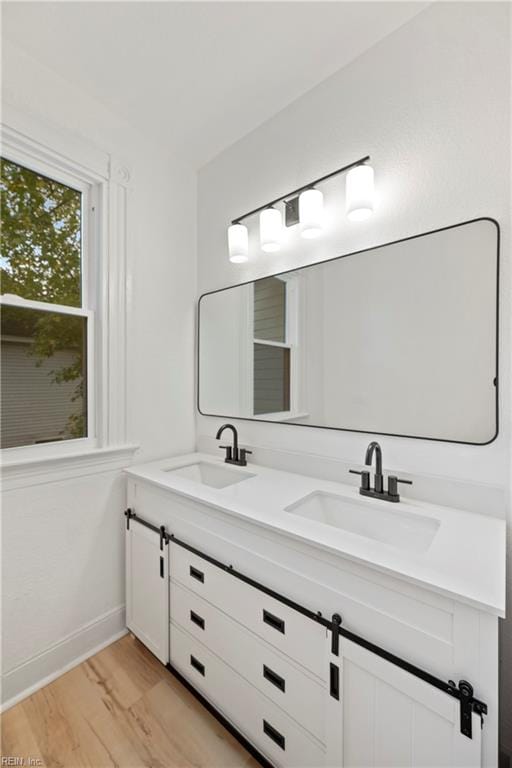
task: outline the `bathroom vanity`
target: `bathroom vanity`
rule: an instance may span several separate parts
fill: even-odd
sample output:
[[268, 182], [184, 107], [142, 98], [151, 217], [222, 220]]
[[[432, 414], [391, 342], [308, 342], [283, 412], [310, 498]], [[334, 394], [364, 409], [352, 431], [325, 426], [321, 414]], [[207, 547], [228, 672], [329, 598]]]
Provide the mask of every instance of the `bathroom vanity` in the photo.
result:
[[253, 465], [238, 468], [206, 454], [194, 454], [129, 468], [126, 516], [127, 628], [272, 766], [496, 766], [498, 745], [498, 619], [505, 611], [505, 524], [502, 520], [406, 499], [395, 505], [360, 496], [355, 487]]

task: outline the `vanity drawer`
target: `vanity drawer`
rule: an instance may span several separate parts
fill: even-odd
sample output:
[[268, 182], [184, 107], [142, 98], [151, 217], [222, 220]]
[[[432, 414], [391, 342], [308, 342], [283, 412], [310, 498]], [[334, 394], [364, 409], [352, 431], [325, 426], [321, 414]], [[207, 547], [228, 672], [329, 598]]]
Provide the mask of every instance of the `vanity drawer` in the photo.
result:
[[183, 675], [235, 725], [273, 765], [285, 768], [318, 768], [325, 765], [325, 753], [320, 744], [310, 736], [289, 717], [201, 643], [171, 622], [170, 640], [171, 646], [171, 664]]
[[170, 573], [172, 578], [217, 607], [247, 628], [288, 656], [321, 678], [325, 678], [326, 658], [326, 629], [298, 611], [224, 571], [206, 560], [171, 542], [170, 557]]
[[266, 642], [257, 637], [210, 603], [171, 580], [170, 597], [170, 612], [173, 621], [206, 646], [295, 720], [321, 741], [325, 741], [324, 730], [324, 705], [326, 693], [326, 684], [322, 684], [293, 664]]

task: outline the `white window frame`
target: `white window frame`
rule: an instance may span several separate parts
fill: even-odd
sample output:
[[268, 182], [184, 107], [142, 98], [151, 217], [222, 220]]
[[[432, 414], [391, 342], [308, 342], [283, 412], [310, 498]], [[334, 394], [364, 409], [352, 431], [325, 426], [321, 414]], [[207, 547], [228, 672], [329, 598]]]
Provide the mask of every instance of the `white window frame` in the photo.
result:
[[126, 227], [130, 172], [126, 164], [80, 139], [6, 105], [1, 128], [1, 155], [7, 159], [79, 190], [82, 194], [82, 307], [70, 307], [13, 297], [2, 297], [0, 303], [87, 317], [88, 415], [88, 436], [81, 438], [2, 449], [0, 453], [4, 470], [12, 468], [19, 475], [24, 466], [47, 461], [53, 462], [83, 456], [90, 462], [92, 454], [111, 457], [116, 448], [125, 456], [137, 448], [126, 444]]
[[[97, 446], [96, 401], [96, 376], [95, 353], [96, 341], [94, 327], [95, 310], [97, 305], [94, 287], [95, 281], [95, 268], [97, 264], [97, 254], [94, 247], [94, 201], [96, 189], [81, 179], [43, 162], [33, 161], [29, 163], [11, 148], [2, 152], [2, 157], [29, 170], [42, 175], [81, 193], [81, 254], [80, 275], [81, 307], [77, 307], [27, 299], [16, 295], [0, 294], [0, 306], [12, 306], [85, 318], [87, 333], [86, 387], [87, 399], [86, 407], [87, 419], [87, 436], [82, 438], [72, 438], [59, 441], [59, 447], [70, 444], [72, 448], [92, 448]], [[49, 443], [34, 443], [42, 449]], [[2, 456], [11, 455], [6, 452], [14, 449], [3, 449]], [[15, 448], [31, 448], [33, 445], [22, 445]]]

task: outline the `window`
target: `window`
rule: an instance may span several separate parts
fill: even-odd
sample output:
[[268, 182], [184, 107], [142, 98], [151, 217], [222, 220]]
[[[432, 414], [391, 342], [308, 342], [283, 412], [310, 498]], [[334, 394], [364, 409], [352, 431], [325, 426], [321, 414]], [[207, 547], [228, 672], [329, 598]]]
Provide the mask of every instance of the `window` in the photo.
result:
[[254, 283], [253, 312], [253, 415], [289, 413], [293, 409], [294, 391], [293, 384], [294, 356], [296, 355], [295, 332], [296, 295], [294, 277], [281, 277], [265, 278]]
[[92, 409], [93, 316], [88, 286], [91, 275], [87, 236], [90, 186], [64, 174], [28, 167], [4, 157], [1, 162], [2, 236], [0, 251], [1, 291], [1, 382], [2, 386], [1, 447], [7, 448], [95, 437]]

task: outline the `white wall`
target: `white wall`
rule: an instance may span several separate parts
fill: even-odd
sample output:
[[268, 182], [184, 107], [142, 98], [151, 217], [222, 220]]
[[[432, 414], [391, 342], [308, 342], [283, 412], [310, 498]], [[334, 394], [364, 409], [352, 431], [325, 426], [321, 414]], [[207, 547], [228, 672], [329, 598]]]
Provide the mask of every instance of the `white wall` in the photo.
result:
[[[193, 361], [195, 274], [195, 174], [169, 156], [168, 147], [159, 147], [152, 141], [150, 124], [144, 136], [137, 134], [98, 103], [7, 42], [3, 48], [3, 100], [71, 135], [76, 135], [107, 152], [120, 156], [132, 172], [128, 204], [128, 404], [128, 440], [141, 446], [135, 460], [141, 461], [191, 450], [194, 446]], [[8, 490], [3, 493], [3, 699], [8, 700], [124, 629], [123, 532], [124, 485], [120, 471], [107, 464], [89, 468], [83, 477], [67, 472], [67, 479]]]
[[[409, 473], [417, 482], [438, 487], [442, 481], [454, 482], [461, 498], [479, 494], [479, 511], [489, 512], [491, 496], [502, 500], [492, 511], [503, 516], [510, 471], [510, 323], [511, 319], [510, 238], [510, 134], [509, 5], [504, 3], [439, 3], [433, 5], [343, 69], [310, 91], [201, 169], [198, 190], [198, 293], [481, 216], [493, 216], [500, 222], [502, 235], [500, 384], [501, 388], [501, 425], [498, 439], [484, 448], [395, 438], [381, 438], [386, 466]], [[372, 156], [381, 203], [371, 221], [352, 224], [340, 213], [338, 221], [320, 242], [289, 243], [277, 256], [260, 253], [256, 245], [257, 227], [251, 229], [251, 252], [255, 258], [242, 267], [228, 263], [225, 230], [230, 220], [270, 199], [366, 154]], [[239, 422], [241, 441], [281, 451], [336, 457], [347, 463], [361, 463], [368, 436], [288, 426]], [[197, 416], [199, 443], [209, 445], [202, 437], [213, 435], [219, 420]], [[512, 665], [512, 620], [503, 632], [503, 656], [509, 670]], [[507, 725], [503, 727], [503, 741], [512, 753], [512, 727], [509, 704]], [[512, 674], [504, 670], [503, 679], [508, 681], [503, 693], [512, 702]]]

